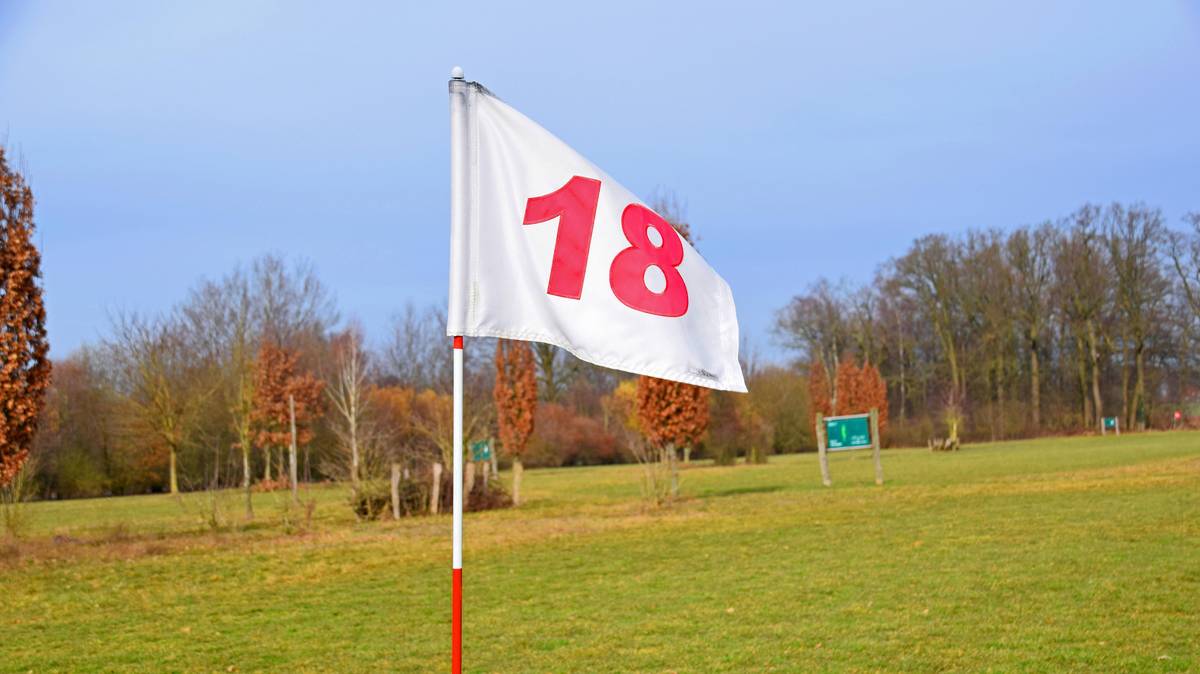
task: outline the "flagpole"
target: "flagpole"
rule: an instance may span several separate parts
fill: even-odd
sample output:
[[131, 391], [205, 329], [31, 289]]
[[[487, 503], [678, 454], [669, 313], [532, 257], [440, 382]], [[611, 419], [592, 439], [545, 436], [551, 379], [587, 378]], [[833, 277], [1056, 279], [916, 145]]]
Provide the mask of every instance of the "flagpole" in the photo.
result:
[[452, 590], [452, 674], [462, 674], [462, 583], [463, 475], [463, 427], [462, 423], [463, 401], [463, 338], [457, 335], [453, 340], [453, 452], [453, 535]]
[[[452, 487], [453, 501], [452, 566], [452, 674], [462, 674], [462, 605], [463, 445], [462, 411], [463, 407], [463, 336], [453, 336], [453, 433], [452, 437], [453, 463]], [[461, 233], [468, 211], [468, 173], [466, 119], [466, 104], [467, 86], [462, 69], [457, 67], [452, 69], [449, 85], [451, 134], [451, 230]], [[462, 291], [452, 279], [450, 292]], [[452, 257], [461, 251], [452, 248]]]

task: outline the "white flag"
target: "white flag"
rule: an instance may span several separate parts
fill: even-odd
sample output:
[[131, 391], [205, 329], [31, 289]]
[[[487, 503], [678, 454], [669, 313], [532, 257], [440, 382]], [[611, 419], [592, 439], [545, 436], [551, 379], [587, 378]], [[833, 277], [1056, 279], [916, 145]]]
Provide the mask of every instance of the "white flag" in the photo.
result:
[[718, 389], [746, 392], [738, 357], [739, 335], [734, 302], [729, 286], [675, 230], [630, 192], [563, 142], [477, 84], [458, 82], [465, 104], [457, 119], [453, 113], [455, 89], [452, 82], [452, 136], [458, 135], [460, 159], [452, 166], [458, 217], [452, 217], [448, 335], [498, 337], [555, 344], [586, 361], [606, 367]]

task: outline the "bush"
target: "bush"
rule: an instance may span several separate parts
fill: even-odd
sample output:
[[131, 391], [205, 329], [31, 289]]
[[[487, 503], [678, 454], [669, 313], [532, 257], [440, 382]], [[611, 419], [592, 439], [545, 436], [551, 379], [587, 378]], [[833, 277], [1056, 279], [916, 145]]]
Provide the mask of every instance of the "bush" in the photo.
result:
[[570, 409], [555, 403], [543, 403], [537, 408], [535, 430], [523, 458], [526, 467], [555, 467], [567, 465], [590, 465], [614, 463], [620, 460], [617, 440], [597, 419], [578, 415]]
[[[349, 503], [356, 516], [365, 521], [391, 518], [391, 489], [389, 480], [373, 480], [362, 482], [358, 494], [349, 496]], [[429, 491], [430, 473], [426, 472], [419, 478], [401, 479], [399, 485], [399, 508], [401, 517], [410, 517], [428, 514], [430, 495]], [[480, 475], [475, 482], [466, 502], [465, 511], [471, 512], [511, 507], [512, 499], [500, 481], [493, 476], [485, 486]], [[443, 471], [439, 495], [439, 512], [449, 513], [453, 507], [452, 476], [449, 471]]]
[[[482, 476], [478, 476], [466, 501], [464, 511], [473, 512], [512, 507], [512, 498], [495, 476], [490, 476], [489, 484], [485, 485]], [[440, 493], [439, 511], [445, 513], [451, 512], [453, 501], [452, 487], [453, 481], [450, 471], [444, 471]]]

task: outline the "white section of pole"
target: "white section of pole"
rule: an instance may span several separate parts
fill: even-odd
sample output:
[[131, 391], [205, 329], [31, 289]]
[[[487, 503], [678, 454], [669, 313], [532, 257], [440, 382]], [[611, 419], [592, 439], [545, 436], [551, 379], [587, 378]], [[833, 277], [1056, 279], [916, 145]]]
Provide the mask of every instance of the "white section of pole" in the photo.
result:
[[463, 473], [464, 469], [463, 462], [463, 351], [460, 341], [453, 350], [453, 377], [454, 381], [453, 400], [453, 563], [453, 569], [462, 569]]
[[450, 267], [447, 319], [448, 336], [460, 336], [464, 330], [467, 316], [468, 282], [468, 223], [471, 203], [470, 184], [471, 179], [468, 100], [471, 85], [462, 78], [462, 69], [456, 67], [448, 84], [450, 121]]

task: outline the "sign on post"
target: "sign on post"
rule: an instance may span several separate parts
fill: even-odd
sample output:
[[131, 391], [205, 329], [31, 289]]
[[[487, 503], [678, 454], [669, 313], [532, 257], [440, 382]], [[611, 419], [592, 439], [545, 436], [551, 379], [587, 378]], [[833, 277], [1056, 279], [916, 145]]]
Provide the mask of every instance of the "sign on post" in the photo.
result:
[[826, 417], [818, 413], [816, 417], [816, 431], [822, 480], [825, 486], [832, 486], [829, 470], [827, 452], [832, 451], [840, 451], [872, 447], [874, 463], [876, 484], [883, 485], [883, 477], [878, 426], [878, 412], [873, 408], [869, 414], [863, 414]]
[[1102, 434], [1106, 435], [1110, 431], [1114, 431], [1116, 435], [1120, 435], [1120, 430], [1118, 417], [1111, 416], [1109, 417], [1103, 417], [1102, 422]]
[[869, 414], [855, 415], [824, 418], [826, 428], [827, 446], [827, 451], [834, 451], [855, 449], [871, 447], [872, 443]]
[[471, 443], [470, 448], [473, 462], [490, 461], [492, 454], [491, 444], [489, 440], [479, 440]]

